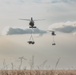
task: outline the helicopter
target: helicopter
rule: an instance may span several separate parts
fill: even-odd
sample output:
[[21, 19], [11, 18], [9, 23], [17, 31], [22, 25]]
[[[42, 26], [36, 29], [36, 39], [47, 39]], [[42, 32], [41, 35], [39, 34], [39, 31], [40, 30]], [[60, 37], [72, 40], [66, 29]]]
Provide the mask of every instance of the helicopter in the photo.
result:
[[50, 31], [52, 36], [56, 36], [55, 31], [53, 30], [49, 30], [48, 29], [49, 33]]
[[33, 17], [30, 18], [32, 19], [21, 19], [19, 20], [24, 20], [29, 21], [29, 28], [38, 28], [35, 26], [35, 22], [33, 21], [38, 21], [43, 20], [45, 19], [39, 19], [41, 20], [37, 19], [39, 20], [33, 20]]

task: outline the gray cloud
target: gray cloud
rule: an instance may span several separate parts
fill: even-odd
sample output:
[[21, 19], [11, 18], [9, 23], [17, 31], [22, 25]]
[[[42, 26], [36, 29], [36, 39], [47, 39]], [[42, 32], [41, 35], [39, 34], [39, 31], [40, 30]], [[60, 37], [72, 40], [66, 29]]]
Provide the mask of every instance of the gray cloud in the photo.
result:
[[65, 33], [72, 33], [76, 32], [76, 27], [70, 26], [64, 26], [60, 28], [56, 28], [53, 30]]
[[76, 0], [52, 0], [51, 3], [62, 3], [60, 2], [68, 3], [72, 3], [76, 2]]
[[6, 0], [8, 1], [2, 0], [4, 1], [0, 1], [5, 3], [8, 4], [17, 4], [22, 3], [20, 4], [29, 3], [55, 3], [53, 4], [58, 3], [75, 3], [76, 1], [76, 0], [30, 0], [32, 1], [28, 0], [12, 0], [14, 1], [10, 0]]
[[64, 33], [75, 33], [76, 31], [76, 22], [72, 22], [68, 21], [70, 22], [67, 22], [63, 23], [65, 22], [61, 23], [57, 23], [50, 25], [51, 26], [47, 29], [52, 30], [53, 30]]
[[[44, 29], [48, 27], [50, 24], [58, 22], [63, 22], [64, 20], [64, 22], [69, 20], [70, 21], [75, 21], [76, 19], [75, 14], [76, 16], [76, 7], [75, 9], [76, 5], [76, 0], [30, 0], [32, 1], [28, 0], [29, 1], [25, 0], [0, 0], [1, 7], [0, 8], [1, 11], [0, 14], [1, 12], [0, 17], [1, 15], [0, 19], [1, 23], [0, 30], [1, 33], [3, 27], [6, 26], [11, 25], [9, 26], [13, 25], [11, 26], [15, 25], [20, 26], [24, 25], [23, 26], [27, 25], [27, 22], [19, 21], [18, 18], [30, 18], [31, 16], [37, 19], [38, 19], [42, 18], [48, 20], [46, 21], [39, 22], [37, 23], [36, 21], [36, 25], [40, 26], [40, 28], [43, 28], [43, 24], [44, 26], [45, 24]], [[71, 2], [75, 4], [67, 4], [67, 2], [68, 2], [72, 3]], [[46, 2], [51, 3], [51, 4], [46, 4]], [[66, 2], [64, 3], [59, 3], [61, 2]], [[52, 4], [54, 3], [55, 3], [57, 4]], [[7, 3], [6, 5], [4, 4]], [[38, 2], [40, 3], [37, 3]], [[8, 4], [10, 5], [7, 5]]]
[[6, 35], [16, 35], [20, 34], [18, 35], [23, 34], [29, 34], [33, 33], [34, 34], [38, 34], [42, 35], [46, 33], [46, 31], [38, 29], [39, 28], [32, 29], [28, 28], [24, 29], [20, 28], [15, 28], [11, 27], [6, 31]]
[[39, 0], [39, 2], [44, 3], [54, 3], [52, 4], [61, 3], [75, 3], [76, 1], [76, 0]]

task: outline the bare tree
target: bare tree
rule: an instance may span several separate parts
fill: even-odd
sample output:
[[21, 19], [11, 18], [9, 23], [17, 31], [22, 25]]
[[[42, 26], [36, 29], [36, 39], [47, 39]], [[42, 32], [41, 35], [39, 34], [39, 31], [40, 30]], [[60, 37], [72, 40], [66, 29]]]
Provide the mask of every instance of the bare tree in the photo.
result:
[[44, 68], [44, 67], [47, 62], [47, 61], [46, 59], [43, 63], [36, 67], [39, 69]]
[[20, 70], [21, 69], [23, 60], [28, 60], [23, 57], [19, 57], [20, 62], [19, 69]]
[[30, 70], [33, 70], [34, 68], [34, 56], [32, 56], [32, 59], [30, 61]]
[[12, 63], [11, 62], [12, 70], [14, 69], [14, 64]]
[[56, 69], [59, 63], [61, 58], [58, 58], [57, 63], [56, 61], [55, 69]]
[[7, 66], [6, 62], [4, 58], [3, 65], [3, 69], [6, 70], [8, 69], [8, 64]]
[[6, 62], [4, 58], [3, 64], [3, 68], [5, 71], [6, 67]]

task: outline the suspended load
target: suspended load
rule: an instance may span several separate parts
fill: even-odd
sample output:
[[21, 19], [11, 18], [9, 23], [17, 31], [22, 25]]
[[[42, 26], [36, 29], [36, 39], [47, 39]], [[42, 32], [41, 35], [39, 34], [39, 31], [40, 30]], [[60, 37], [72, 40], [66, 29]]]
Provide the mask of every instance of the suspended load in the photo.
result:
[[54, 38], [54, 35], [53, 37], [53, 41], [52, 45], [56, 45]]
[[31, 34], [30, 38], [28, 42], [30, 44], [35, 44], [32, 34], [32, 30], [31, 29]]
[[56, 43], [52, 43], [52, 45], [56, 45]]

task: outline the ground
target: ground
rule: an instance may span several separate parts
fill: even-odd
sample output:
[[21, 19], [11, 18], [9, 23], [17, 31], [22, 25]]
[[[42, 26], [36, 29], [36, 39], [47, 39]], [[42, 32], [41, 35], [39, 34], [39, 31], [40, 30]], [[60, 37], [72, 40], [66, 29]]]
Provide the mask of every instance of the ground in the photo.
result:
[[0, 75], [76, 75], [76, 70], [19, 70], [21, 71], [17, 70], [1, 70], [0, 73]]

